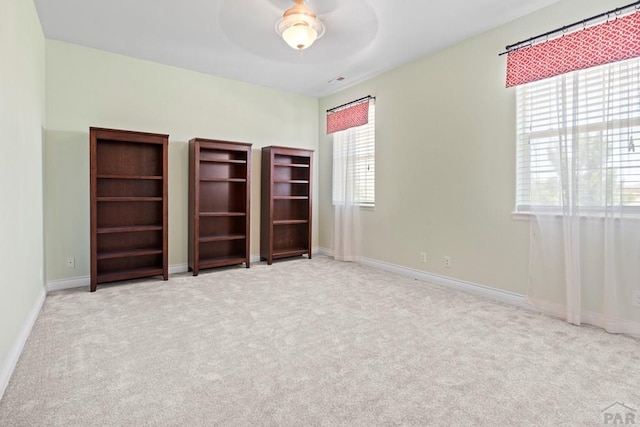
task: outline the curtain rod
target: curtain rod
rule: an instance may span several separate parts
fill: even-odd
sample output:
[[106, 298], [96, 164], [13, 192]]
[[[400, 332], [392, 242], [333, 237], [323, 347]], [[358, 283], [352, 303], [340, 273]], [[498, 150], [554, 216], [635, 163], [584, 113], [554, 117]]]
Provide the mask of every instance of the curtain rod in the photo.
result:
[[375, 97], [371, 96], [372, 95], [368, 95], [366, 96], [347, 103], [326, 110], [327, 113], [332, 112], [333, 112], [344, 107], [350, 106], [350, 105], [359, 103], [366, 100], [371, 100], [371, 99], [375, 100]]
[[617, 8], [565, 26], [556, 29], [534, 37], [506, 46], [504, 51], [498, 55], [501, 56], [521, 49], [533, 45], [536, 40], [544, 38], [549, 38], [549, 36], [560, 33], [566, 33], [570, 30], [580, 26], [584, 28], [589, 24], [596, 20], [606, 17], [609, 18], [613, 13], [617, 16], [621, 14], [622, 12], [632, 8], [636, 8], [636, 11], [640, 10], [640, 1], [636, 1], [636, 2], [623, 6]]

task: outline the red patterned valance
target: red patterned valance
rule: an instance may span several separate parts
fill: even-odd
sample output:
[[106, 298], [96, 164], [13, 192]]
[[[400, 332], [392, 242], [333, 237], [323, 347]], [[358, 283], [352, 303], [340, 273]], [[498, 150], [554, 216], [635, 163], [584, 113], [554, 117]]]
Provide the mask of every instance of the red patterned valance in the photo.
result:
[[360, 126], [368, 123], [369, 101], [368, 101], [358, 103], [358, 104], [335, 111], [331, 111], [327, 112], [327, 134], [331, 134], [335, 132], [345, 130], [354, 127]]
[[632, 58], [640, 56], [640, 13], [635, 13], [619, 18], [563, 36], [559, 38], [508, 53], [507, 65], [507, 77], [506, 86], [511, 87], [543, 79], [578, 70]]

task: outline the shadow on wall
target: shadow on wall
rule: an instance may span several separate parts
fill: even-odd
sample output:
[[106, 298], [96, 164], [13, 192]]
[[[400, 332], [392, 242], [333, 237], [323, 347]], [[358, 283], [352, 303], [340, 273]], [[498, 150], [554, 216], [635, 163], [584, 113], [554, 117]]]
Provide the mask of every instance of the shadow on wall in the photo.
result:
[[[84, 132], [70, 132], [45, 130], [44, 177], [45, 259], [47, 280], [69, 278], [89, 275], [90, 260], [89, 233], [89, 131]], [[66, 267], [67, 257], [75, 257], [74, 269]]]

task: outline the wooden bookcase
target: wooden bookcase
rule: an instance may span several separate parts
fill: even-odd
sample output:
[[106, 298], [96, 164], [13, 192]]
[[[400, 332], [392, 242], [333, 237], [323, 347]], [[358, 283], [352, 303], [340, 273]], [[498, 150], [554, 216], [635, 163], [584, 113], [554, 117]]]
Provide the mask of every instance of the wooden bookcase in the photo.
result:
[[250, 187], [251, 165], [251, 144], [195, 138], [189, 142], [189, 207], [188, 256], [189, 266], [194, 276], [198, 275], [200, 269], [232, 265], [245, 263], [246, 267], [250, 268]]
[[262, 148], [261, 217], [261, 259], [266, 260], [268, 264], [272, 264], [273, 259], [297, 256], [306, 254], [310, 260], [312, 256], [312, 188], [313, 166], [313, 150], [272, 146]]
[[101, 283], [151, 276], [162, 276], [164, 280], [168, 280], [168, 188], [167, 169], [168, 135], [91, 127], [90, 132], [90, 199], [91, 293]]

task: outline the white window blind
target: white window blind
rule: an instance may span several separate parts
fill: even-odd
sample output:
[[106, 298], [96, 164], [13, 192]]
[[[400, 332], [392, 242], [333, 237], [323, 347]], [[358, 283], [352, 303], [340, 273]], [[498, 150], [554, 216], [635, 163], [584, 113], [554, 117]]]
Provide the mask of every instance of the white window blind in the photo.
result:
[[[349, 170], [337, 174], [337, 168], [334, 167], [333, 182], [333, 204], [343, 204], [347, 201], [345, 177], [353, 174], [354, 184], [353, 202], [358, 205], [365, 206], [373, 206], [375, 202], [375, 104], [371, 101], [368, 113], [368, 124], [333, 133], [333, 145], [334, 165], [348, 164]], [[347, 150], [349, 139], [354, 145], [351, 150]], [[348, 155], [352, 155], [354, 159], [345, 160]]]
[[[582, 70], [517, 87], [517, 162], [516, 211], [527, 212], [533, 208], [553, 211], [566, 204], [567, 198], [572, 198], [572, 204], [581, 207], [583, 211], [598, 211], [607, 206], [622, 208], [640, 208], [640, 58], [628, 60]], [[562, 158], [574, 165], [573, 172], [563, 176], [559, 165]], [[561, 138], [565, 138], [568, 144], [560, 144]], [[564, 151], [560, 146], [568, 146]]]

